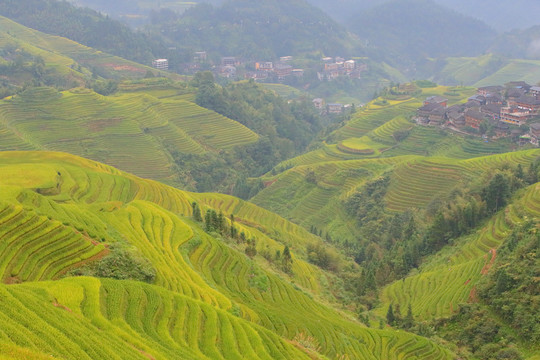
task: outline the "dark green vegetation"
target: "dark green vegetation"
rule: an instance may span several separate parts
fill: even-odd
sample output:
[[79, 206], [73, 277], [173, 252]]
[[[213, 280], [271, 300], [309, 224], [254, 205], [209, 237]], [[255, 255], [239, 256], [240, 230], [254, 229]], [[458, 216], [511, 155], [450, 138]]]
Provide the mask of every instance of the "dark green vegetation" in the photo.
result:
[[261, 0], [256, 2], [243, 0], [230, 0], [217, 7], [207, 4], [200, 4], [188, 10], [183, 15], [176, 15], [169, 11], [163, 11], [151, 18], [156, 31], [164, 31], [166, 37], [179, 46], [192, 51], [206, 50], [213, 54], [242, 57], [248, 59], [274, 59], [281, 56], [308, 54], [318, 57], [322, 54], [340, 54], [344, 57], [354, 47], [355, 41], [342, 27], [320, 10], [302, 0], [280, 1]]
[[259, 135], [258, 141], [246, 147], [239, 147], [218, 153], [192, 154], [174, 152], [173, 156], [177, 165], [181, 172], [181, 180], [184, 185], [196, 184], [195, 189], [199, 191], [214, 191], [231, 192], [246, 199], [251, 191], [246, 182], [249, 176], [259, 176], [269, 171], [278, 163], [303, 152], [323, 127], [323, 120], [307, 99], [290, 103], [252, 81], [231, 84], [223, 88], [216, 84], [211, 73], [197, 73], [191, 84], [197, 89], [195, 100], [198, 105], [215, 111], [242, 124]]

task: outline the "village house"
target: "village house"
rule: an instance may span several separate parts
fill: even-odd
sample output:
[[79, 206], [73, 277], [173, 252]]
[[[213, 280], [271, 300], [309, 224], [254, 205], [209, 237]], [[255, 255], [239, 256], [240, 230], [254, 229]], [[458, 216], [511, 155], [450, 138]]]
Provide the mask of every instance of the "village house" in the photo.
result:
[[301, 78], [304, 74], [304, 70], [302, 69], [293, 69], [291, 73], [293, 76]]
[[448, 111], [446, 115], [447, 118], [449, 122], [453, 125], [457, 127], [461, 127], [465, 126], [465, 117], [462, 112], [456, 111]]
[[481, 87], [477, 89], [477, 94], [486, 97], [491, 94], [501, 94], [504, 89], [504, 87], [502, 86], [484, 86], [486, 87]]
[[435, 109], [430, 113], [428, 117], [429, 123], [431, 125], [439, 126], [444, 124], [446, 119], [446, 109], [440, 106], [439, 107]]
[[169, 59], [157, 59], [152, 61], [152, 67], [153, 67], [159, 70], [168, 70], [169, 65], [168, 60]]
[[279, 63], [274, 66], [274, 72], [278, 78], [279, 80], [283, 80], [286, 77], [292, 74], [293, 67], [291, 65], [283, 64], [279, 64]]
[[234, 78], [236, 75], [237, 70], [235, 66], [228, 65], [226, 66], [221, 66], [217, 68], [217, 74], [222, 77], [229, 78]]
[[428, 124], [430, 121], [430, 115], [435, 112], [436, 113], [433, 119], [437, 119], [438, 115], [437, 115], [440, 111], [444, 111], [445, 108], [441, 105], [437, 103], [428, 103], [418, 109], [417, 110], [417, 114], [416, 121], [421, 124]]
[[272, 62], [259, 62], [255, 63], [255, 68], [256, 70], [265, 71], [272, 71], [274, 66]]
[[519, 109], [529, 111], [531, 116], [539, 114], [540, 110], [540, 101], [535, 97], [525, 95], [518, 98], [508, 99], [508, 106], [512, 107], [516, 107]]
[[493, 94], [489, 94], [485, 95], [486, 103], [487, 104], [498, 104], [502, 105], [504, 101], [503, 97], [499, 94], [491, 93]]
[[247, 79], [252, 79], [258, 81], [260, 81], [268, 79], [269, 75], [270, 74], [266, 71], [249, 71], [244, 74], [244, 78]]
[[494, 132], [496, 138], [504, 137], [508, 135], [510, 128], [509, 124], [501, 121], [496, 120], [494, 121], [490, 121], [490, 122], [493, 127]]
[[540, 96], [540, 86], [533, 86], [529, 91], [530, 95], [536, 97], [538, 99]]
[[281, 57], [280, 58], [280, 62], [288, 62], [293, 60], [293, 57], [291, 56], [283, 56]]
[[530, 141], [533, 145], [538, 146], [539, 146], [540, 142], [540, 123], [533, 123], [529, 125], [530, 129], [530, 132], [529, 130], [530, 137]]
[[511, 88], [523, 90], [527, 93], [530, 89], [531, 87], [532, 86], [523, 81], [512, 81], [505, 84], [506, 89], [507, 88]]
[[507, 99], [512, 99], [519, 98], [525, 95], [526, 93], [526, 91], [524, 89], [512, 88], [508, 90], [507, 89], [506, 95]]
[[329, 114], [341, 114], [343, 111], [343, 105], [338, 103], [327, 104], [327, 110]]
[[527, 110], [520, 109], [516, 107], [508, 107], [502, 107], [500, 114], [501, 121], [511, 124], [519, 126], [525, 124], [531, 113]]
[[473, 128], [478, 129], [481, 123], [487, 120], [486, 116], [477, 110], [471, 109], [470, 109], [465, 112], [464, 117], [465, 115], [465, 125]]
[[236, 58], [237, 57], [222, 57], [221, 60], [221, 65], [224, 66], [232, 66], [239, 65], [239, 63]]
[[431, 104], [438, 104], [444, 107], [448, 106], [447, 105], [448, 99], [445, 98], [440, 96], [433, 96], [426, 98], [426, 100], [424, 101], [424, 105]]
[[206, 62], [207, 60], [207, 53], [204, 51], [198, 51], [200, 52], [195, 52], [194, 61], [202, 62]]
[[475, 103], [479, 106], [485, 105], [486, 103], [486, 98], [482, 95], [474, 95], [470, 97], [469, 96], [468, 101], [470, 101]]
[[480, 107], [480, 112], [484, 113], [486, 115], [490, 118], [496, 120], [500, 120], [500, 116], [502, 105], [498, 104], [487, 104]]
[[324, 110], [325, 106], [325, 101], [321, 98], [316, 98], [312, 100], [314, 107], [320, 111]]

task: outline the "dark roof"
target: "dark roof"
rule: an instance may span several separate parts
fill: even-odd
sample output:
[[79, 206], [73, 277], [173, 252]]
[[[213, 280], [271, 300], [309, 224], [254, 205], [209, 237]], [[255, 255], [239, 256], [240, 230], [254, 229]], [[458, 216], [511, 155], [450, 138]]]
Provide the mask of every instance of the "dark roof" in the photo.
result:
[[522, 89], [513, 88], [508, 90], [507, 95], [509, 97], [518, 98], [524, 95], [525, 91]]
[[527, 90], [531, 88], [531, 85], [530, 85], [523, 81], [512, 81], [505, 84], [506, 87], [511, 87], [521, 89], [527, 89]]
[[479, 106], [478, 102], [474, 101], [466, 101], [468, 102], [463, 105], [466, 108], [478, 108]]
[[506, 123], [501, 121], [498, 121], [496, 125], [496, 128], [500, 130], [508, 130], [509, 128], [509, 124]]
[[503, 100], [501, 95], [492, 93], [490, 93], [486, 95], [486, 101], [489, 102], [502, 102], [502, 100]]
[[473, 109], [470, 109], [466, 111], [465, 116], [471, 117], [476, 119], [479, 120], [484, 120], [486, 119], [485, 115], [478, 111]]
[[474, 95], [470, 97], [469, 96], [468, 100], [481, 102], [485, 102], [486, 98], [484, 96], [480, 95]]
[[490, 104], [483, 105], [480, 109], [481, 112], [500, 113], [500, 111], [502, 107], [502, 105], [498, 104], [494, 104], [490, 103]]
[[440, 96], [432, 96], [427, 98], [426, 98], [425, 102], [428, 103], [441, 103], [446, 102], [449, 100], [445, 98]]
[[447, 112], [462, 112], [464, 109], [464, 105], [462, 104], [456, 104], [447, 108]]
[[530, 96], [522, 96], [517, 99], [516, 100], [516, 101], [529, 105], [540, 105], [540, 100], [534, 97]]
[[446, 112], [446, 110], [442, 107], [438, 107], [440, 108], [437, 108], [431, 111], [430, 114], [434, 115], [438, 115], [443, 116]]
[[420, 111], [426, 112], [430, 112], [430, 113], [434, 110], [441, 108], [442, 110], [443, 106], [437, 103], [429, 103], [423, 106], [418, 109]]
[[478, 88], [478, 90], [484, 91], [487, 92], [499, 92], [505, 89], [503, 88], [505, 87], [497, 85], [495, 86], [487, 86]]

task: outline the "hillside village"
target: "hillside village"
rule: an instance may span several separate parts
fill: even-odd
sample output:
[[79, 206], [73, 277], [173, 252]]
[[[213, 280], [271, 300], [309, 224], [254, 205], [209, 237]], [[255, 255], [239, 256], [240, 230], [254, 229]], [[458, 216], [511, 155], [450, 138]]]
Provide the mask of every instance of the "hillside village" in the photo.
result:
[[448, 106], [448, 99], [441, 96], [433, 96], [426, 98], [422, 107], [417, 109], [415, 120], [418, 124], [444, 127], [463, 132], [480, 135], [486, 138], [498, 138], [510, 136], [522, 144], [529, 143], [538, 146], [540, 137], [540, 86], [532, 86], [522, 81], [514, 81], [501, 86], [488, 86], [478, 88], [476, 94], [468, 98], [467, 102]]
[[210, 70], [217, 76], [229, 79], [253, 79], [260, 82], [284, 82], [288, 77], [303, 78], [307, 70], [315, 73], [319, 81], [325, 80], [330, 81], [334, 80], [341, 76], [353, 79], [360, 79], [363, 72], [368, 71], [368, 65], [352, 59], [347, 59], [340, 57], [325, 57], [321, 59], [309, 68], [295, 68], [293, 65], [293, 56], [284, 56], [272, 61], [264, 60], [250, 61], [231, 56], [221, 58], [219, 64], [215, 64], [209, 59], [208, 54], [204, 51], [196, 52], [192, 62], [184, 64], [183, 69], [183, 73], [190, 74], [203, 70]]

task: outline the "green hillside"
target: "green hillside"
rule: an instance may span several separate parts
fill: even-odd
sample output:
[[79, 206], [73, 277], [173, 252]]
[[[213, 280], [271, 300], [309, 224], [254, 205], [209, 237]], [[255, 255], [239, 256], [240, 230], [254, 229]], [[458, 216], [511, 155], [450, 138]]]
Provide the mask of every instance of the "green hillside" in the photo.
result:
[[86, 89], [78, 88], [63, 92], [58, 92], [51, 88], [32, 88], [0, 103], [0, 123], [4, 126], [6, 138], [14, 139], [0, 145], [0, 149], [4, 150], [29, 148], [64, 151], [102, 161], [145, 177], [174, 182], [174, 172], [171, 153], [176, 151], [186, 153], [204, 153], [208, 151], [215, 151], [252, 143], [257, 140], [257, 135], [242, 125], [211, 111], [200, 107], [189, 101], [168, 99], [160, 100], [149, 95], [137, 94], [129, 94], [112, 97], [105, 97]]
[[85, 79], [92, 76], [92, 71], [98, 76], [109, 78], [142, 78], [151, 68], [88, 47], [71, 40], [57, 36], [49, 35], [29, 28], [19, 24], [5, 17], [0, 16], [0, 43], [3, 48], [13, 47], [21, 49], [43, 59], [47, 68], [53, 68], [76, 83], [82, 84]]
[[[321, 241], [301, 228], [254, 205], [223, 195], [187, 193], [121, 172], [111, 167], [62, 153], [34, 152], [2, 152], [0, 156], [2, 175], [0, 179], [2, 238], [1, 279], [13, 285], [1, 285], [0, 321], [2, 325], [0, 354], [7, 358], [48, 355], [61, 358], [146, 358], [217, 359], [258, 358], [262, 359], [341, 358], [398, 359], [426, 358], [435, 359], [452, 358], [450, 352], [423, 338], [404, 332], [368, 329], [343, 312], [326, 305], [333, 295], [327, 292], [333, 276], [304, 261], [306, 244]], [[259, 254], [251, 258], [243, 254], [245, 243], [233, 241], [224, 233], [205, 232], [191, 216], [194, 200], [201, 208], [234, 213], [236, 226], [250, 238], [255, 237]], [[102, 274], [99, 265], [112, 259], [123, 260], [136, 273], [143, 271], [149, 284], [127, 280], [134, 275], [121, 267], [107, 279], [67, 276], [71, 274]], [[266, 248], [281, 248], [288, 243], [294, 259], [291, 274], [283, 273], [278, 265], [268, 261], [261, 255]]]
[[442, 60], [426, 60], [419, 72], [416, 76], [431, 78], [437, 82], [449, 85], [460, 85], [458, 84], [471, 85], [477, 87], [488, 86], [496, 84], [503, 84], [512, 81], [524, 81], [535, 85], [540, 77], [540, 61], [534, 60], [506, 57], [493, 53], [489, 53], [476, 57], [449, 57]]

